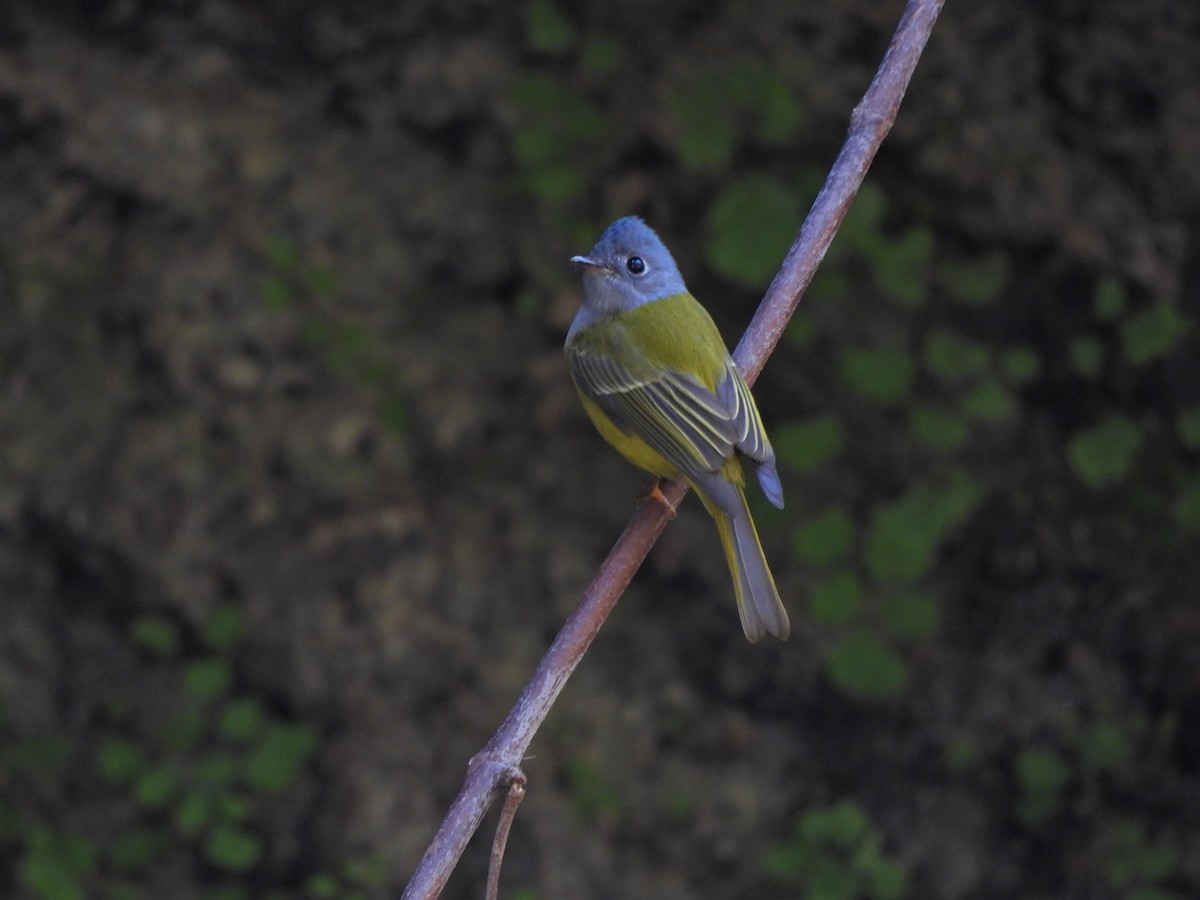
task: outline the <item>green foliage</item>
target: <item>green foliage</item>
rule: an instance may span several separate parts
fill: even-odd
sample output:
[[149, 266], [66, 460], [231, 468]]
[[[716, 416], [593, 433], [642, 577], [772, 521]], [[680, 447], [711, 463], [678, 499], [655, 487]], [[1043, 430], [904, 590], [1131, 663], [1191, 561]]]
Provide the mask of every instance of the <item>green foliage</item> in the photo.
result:
[[876, 285], [886, 298], [906, 309], [913, 309], [920, 305], [927, 296], [933, 245], [933, 234], [925, 228], [911, 228], [894, 238], [877, 241], [869, 250], [872, 263], [871, 275]]
[[709, 262], [717, 272], [735, 282], [750, 287], [764, 287], [778, 268], [799, 229], [801, 214], [798, 198], [784, 185], [766, 176], [747, 176], [729, 183], [714, 200], [706, 218], [706, 251]]
[[205, 844], [205, 856], [215, 867], [230, 873], [239, 873], [247, 871], [258, 861], [262, 853], [261, 841], [251, 833], [232, 825], [219, 825], [211, 831]]
[[526, 30], [526, 42], [533, 49], [552, 56], [560, 56], [566, 54], [573, 47], [576, 37], [575, 30], [571, 23], [557, 6], [549, 0], [531, 0], [525, 8]]
[[1003, 251], [995, 250], [974, 257], [966, 258], [947, 256], [938, 260], [937, 269], [937, 279], [946, 291], [949, 298], [967, 306], [981, 306], [992, 303], [999, 298], [1010, 276], [1010, 262]]
[[225, 694], [229, 689], [232, 679], [232, 671], [229, 661], [222, 657], [214, 656], [188, 664], [184, 672], [184, 685], [190, 693], [200, 698], [213, 699]]
[[1110, 885], [1125, 896], [1139, 900], [1167, 900], [1178, 896], [1160, 888], [1159, 884], [1170, 877], [1179, 866], [1179, 856], [1172, 847], [1149, 839], [1143, 822], [1131, 818], [1116, 823], [1108, 839], [1105, 856], [1105, 873]]
[[308, 343], [324, 350], [325, 364], [334, 372], [342, 377], [355, 378], [362, 360], [367, 358], [372, 339], [367, 327], [356, 323], [324, 320], [306, 323], [302, 332]]
[[1068, 456], [1071, 466], [1078, 478], [1090, 487], [1099, 488], [1123, 480], [1129, 473], [1145, 438], [1141, 429], [1131, 418], [1117, 414], [1111, 414], [1100, 423], [1076, 434], [1068, 443]]
[[812, 519], [797, 532], [794, 545], [798, 557], [806, 562], [818, 565], [825, 565], [838, 561], [849, 552], [854, 535], [854, 521], [848, 509], [840, 505], [828, 507]]
[[294, 306], [296, 291], [295, 276], [300, 266], [299, 253], [295, 245], [281, 238], [276, 237], [268, 239], [264, 254], [272, 271], [263, 281], [260, 287], [261, 298], [266, 308], [274, 312], [282, 312]]
[[910, 394], [914, 377], [914, 364], [910, 354], [900, 350], [856, 348], [845, 351], [841, 360], [840, 372], [843, 379], [855, 392], [867, 399], [882, 406], [895, 406]]
[[811, 345], [816, 335], [816, 327], [811, 317], [807, 316], [802, 313], [796, 313], [789, 322], [784, 333], [784, 337], [792, 346], [803, 349]]
[[[1125, 781], [1142, 760], [1135, 760], [1135, 735], [1146, 727], [1137, 718], [1132, 723], [1106, 718], [1071, 723], [1061, 735], [1059, 748], [1032, 747], [1019, 752], [1014, 761], [1014, 771], [1017, 783], [1016, 812], [1018, 819], [1031, 830], [1041, 828], [1057, 817], [1077, 822], [1092, 822], [1102, 815], [1096, 802], [1105, 784], [1118, 779]], [[1169, 740], [1163, 731], [1162, 740]], [[1111, 853], [1111, 847], [1102, 852]]]
[[[830, 681], [852, 696], [873, 700], [892, 698], [908, 687], [908, 667], [892, 641], [924, 639], [935, 634], [940, 624], [940, 608], [935, 596], [920, 590], [879, 589], [877, 606], [869, 608], [867, 592], [848, 556], [855, 536], [855, 524], [846, 506], [834, 503], [798, 528], [795, 537], [796, 555], [808, 565], [845, 565], [817, 585], [809, 596], [812, 620], [827, 626], [851, 627], [836, 638], [824, 662]], [[983, 490], [967, 476], [957, 472], [939, 486], [920, 485], [895, 502], [875, 509], [863, 559], [869, 572], [878, 584], [912, 584], [932, 565], [933, 554], [947, 534], [973, 510]]]
[[280, 312], [294, 307], [303, 295], [328, 296], [336, 289], [337, 281], [333, 272], [321, 264], [303, 265], [297, 246], [284, 239], [277, 237], [268, 240], [264, 254], [271, 272], [261, 284], [261, 295], [265, 306], [273, 311]]
[[886, 298], [902, 309], [916, 309], [928, 295], [934, 247], [934, 235], [926, 228], [918, 226], [909, 228], [896, 235], [885, 234], [882, 225], [887, 206], [884, 194], [874, 183], [869, 182], [862, 187], [843, 224], [834, 247], [838, 253], [849, 252], [866, 263], [872, 285]]
[[1192, 406], [1181, 411], [1176, 415], [1175, 424], [1179, 438], [1183, 445], [1192, 450], [1200, 450], [1200, 406]]
[[276, 792], [292, 786], [299, 778], [301, 771], [307, 764], [316, 746], [316, 736], [308, 725], [298, 724], [273, 723], [266, 728], [265, 733], [246, 761], [246, 776], [248, 784], [256, 790]]
[[1120, 317], [1126, 308], [1127, 302], [1124, 288], [1120, 282], [1114, 279], [1108, 278], [1098, 282], [1093, 303], [1096, 318], [1105, 321], [1112, 321]]
[[774, 68], [755, 62], [741, 64], [720, 78], [720, 90], [726, 93], [733, 106], [742, 111], [749, 122], [749, 132], [765, 145], [784, 145], [797, 135], [803, 123], [801, 108], [795, 100], [790, 89]]
[[894, 649], [883, 641], [870, 628], [860, 627], [844, 637], [830, 651], [827, 660], [827, 671], [832, 681], [849, 694], [868, 700], [885, 700], [896, 696], [904, 690], [908, 681], [908, 668], [904, 661]]
[[298, 248], [291, 242], [281, 237], [276, 236], [267, 238], [264, 254], [271, 268], [281, 273], [292, 273], [298, 271], [301, 267], [301, 260]]
[[[834, 308], [856, 289], [855, 279], [851, 278], [846, 268], [830, 264], [818, 269], [805, 294], [805, 303], [793, 318], [804, 317], [810, 321], [808, 330], [815, 336], [816, 328], [809, 310], [817, 310], [827, 307]], [[841, 323], [834, 319], [826, 325], [828, 330], [837, 329]]]
[[1016, 763], [1016, 774], [1020, 791], [1018, 813], [1022, 821], [1031, 826], [1038, 826], [1061, 811], [1065, 802], [1066, 790], [1072, 778], [1071, 770], [1061, 756], [1051, 751], [1028, 749], [1019, 754]]
[[592, 147], [608, 127], [608, 119], [595, 103], [575, 92], [552, 74], [526, 73], [515, 78], [510, 95], [519, 123], [512, 135], [512, 149], [516, 160], [524, 172], [523, 184], [537, 199], [551, 207], [560, 207], [580, 194], [584, 184], [582, 164], [590, 157]]
[[218, 651], [229, 651], [244, 638], [246, 631], [242, 610], [236, 605], [229, 604], [218, 607], [212, 611], [204, 629], [204, 639], [209, 646]]
[[1098, 339], [1090, 336], [1080, 336], [1071, 340], [1068, 349], [1068, 354], [1073, 371], [1080, 376], [1087, 379], [1094, 379], [1099, 375], [1104, 364], [1105, 356], [1104, 347]]
[[137, 774], [146, 768], [146, 756], [141, 746], [130, 739], [116, 736], [109, 736], [102, 740], [99, 750], [99, 770], [104, 779], [115, 784], [126, 784], [131, 782]]
[[1125, 763], [1132, 756], [1132, 748], [1125, 732], [1112, 722], [1102, 721], [1094, 724], [1082, 735], [1081, 748], [1081, 760], [1085, 768], [1095, 770], [1112, 770]]
[[117, 836], [108, 851], [110, 866], [123, 873], [136, 873], [148, 867], [168, 847], [168, 836], [163, 832], [151, 829], [135, 829]]
[[1181, 530], [1192, 535], [1200, 535], [1200, 474], [1195, 474], [1186, 479], [1179, 490], [1172, 507], [1172, 514], [1175, 522]]
[[[161, 708], [173, 711], [174, 721], [145, 721], [128, 708], [102, 727], [95, 754], [77, 761], [86, 768], [79, 774], [108, 791], [110, 801], [121, 810], [117, 826], [108, 834], [88, 840], [34, 820], [26, 821], [0, 805], [0, 838], [16, 849], [22, 888], [29, 896], [51, 900], [75, 897], [141, 897], [136, 886], [146, 882], [166, 859], [175, 867], [189, 855], [233, 877], [251, 872], [263, 862], [267, 849], [255, 829], [267, 803], [298, 782], [317, 749], [317, 735], [308, 724], [279, 721], [257, 696], [233, 693], [234, 653], [244, 638], [243, 616], [236, 607], [219, 608], [192, 635], [151, 616], [134, 620], [129, 627], [130, 637], [154, 653], [145, 677], [175, 685]], [[0, 783], [62, 757], [39, 750], [62, 742], [28, 741], [29, 764], [4, 732], [0, 719]], [[186, 646], [208, 645], [210, 655], [193, 660], [176, 658]], [[349, 887], [370, 885], [349, 875], [334, 881], [345, 888], [338, 896], [352, 896]]]
[[260, 287], [260, 293], [262, 301], [265, 307], [273, 312], [283, 312], [292, 306], [294, 297], [291, 287], [280, 277], [272, 275], [264, 279]]
[[253, 809], [252, 802], [245, 796], [230, 791], [217, 798], [217, 807], [222, 817], [229, 822], [242, 822], [249, 817]]
[[206, 712], [198, 706], [187, 705], [180, 709], [174, 719], [163, 732], [164, 743], [172, 750], [184, 750], [195, 747], [205, 738], [208, 724]]
[[239, 769], [238, 758], [225, 752], [215, 752], [196, 760], [194, 779], [196, 783], [207, 788], [222, 789], [231, 785], [235, 782]]
[[621, 798], [619, 792], [612, 786], [598, 765], [586, 759], [577, 759], [570, 764], [567, 771], [567, 776], [572, 797], [580, 814], [586, 818], [595, 818], [602, 815], [613, 815], [621, 810]]
[[979, 750], [975, 743], [968, 738], [961, 735], [957, 735], [950, 738], [945, 749], [947, 766], [954, 772], [964, 772], [976, 766], [979, 760]]
[[301, 274], [303, 284], [306, 290], [313, 295], [320, 298], [328, 298], [336, 291], [338, 284], [336, 274], [326, 266], [320, 265], [313, 265], [304, 270]]
[[737, 126], [722, 108], [725, 98], [720, 94], [720, 78], [714, 73], [692, 83], [685, 85], [672, 96], [670, 108], [676, 129], [675, 150], [684, 167], [692, 169], [725, 168], [731, 160], [740, 136]]
[[859, 806], [850, 801], [843, 801], [830, 808], [810, 811], [802, 818], [799, 824], [800, 835], [811, 840], [827, 842], [832, 845], [842, 847], [852, 847], [860, 843], [870, 832], [869, 818]]
[[321, 873], [309, 879], [305, 891], [305, 896], [317, 900], [327, 900], [327, 898], [335, 898], [341, 896], [341, 887], [336, 877], [326, 873]]
[[1144, 365], [1170, 354], [1188, 331], [1189, 322], [1170, 303], [1160, 302], [1125, 320], [1122, 326], [1121, 333], [1124, 356], [1129, 363], [1136, 366]]
[[139, 805], [147, 809], [161, 809], [168, 804], [179, 788], [179, 782], [173, 767], [167, 764], [151, 765], [140, 772], [135, 780], [133, 794]]
[[692, 816], [696, 805], [694, 797], [686, 791], [674, 791], [667, 799], [664, 805], [666, 814], [673, 820], [681, 822], [685, 821]]
[[798, 886], [808, 897], [826, 900], [854, 900], [859, 897], [874, 900], [898, 900], [908, 894], [907, 875], [902, 866], [888, 859], [882, 851], [882, 842], [861, 807], [847, 800], [830, 807], [807, 810], [799, 819], [793, 840], [770, 848], [763, 861], [764, 870], [774, 879]]
[[200, 790], [193, 790], [184, 794], [174, 809], [174, 825], [183, 835], [190, 836], [200, 833], [213, 821], [216, 814], [216, 803], [213, 794]]
[[394, 393], [387, 393], [378, 398], [378, 413], [381, 424], [390, 434], [405, 434], [411, 430], [411, 419], [408, 408], [407, 403]]
[[1041, 374], [1042, 368], [1040, 358], [1032, 348], [1025, 346], [1017, 346], [1006, 351], [1002, 360], [1002, 370], [1004, 378], [1014, 385], [1021, 386], [1031, 383]]
[[835, 240], [868, 252], [877, 246], [887, 205], [887, 201], [882, 189], [873, 181], [869, 180], [863, 184], [849, 209]]
[[584, 73], [593, 76], [605, 76], [617, 69], [623, 58], [622, 46], [617, 41], [603, 34], [590, 34], [585, 38], [580, 57], [580, 66]]
[[915, 582], [928, 571], [940, 546], [949, 534], [971, 514], [983, 496], [983, 487], [968, 474], [956, 472], [942, 484], [918, 484], [897, 500], [880, 506], [873, 512], [866, 540], [866, 560], [869, 572], [878, 582], [907, 584]]
[[389, 862], [389, 857], [382, 855], [376, 855], [365, 859], [351, 859], [346, 862], [344, 868], [344, 877], [347, 882], [372, 890], [375, 895], [387, 884], [390, 871]]
[[923, 352], [925, 365], [932, 373], [949, 383], [959, 383], [978, 376], [987, 371], [990, 361], [988, 348], [947, 328], [937, 328], [926, 339]]
[[1001, 382], [995, 379], [989, 379], [971, 389], [963, 399], [962, 406], [964, 412], [967, 416], [984, 422], [993, 423], [1013, 417], [1017, 408], [1017, 403]]
[[260, 735], [265, 725], [267, 716], [259, 700], [253, 697], [246, 697], [231, 702], [220, 714], [219, 731], [225, 737], [238, 742], [247, 742]]
[[786, 143], [796, 134], [802, 122], [800, 109], [787, 86], [773, 70], [756, 63], [744, 63], [728, 69], [701, 71], [676, 89], [668, 100], [670, 114], [675, 127], [675, 150], [685, 168], [724, 170], [728, 167], [740, 143], [747, 139], [756, 139], [767, 146]]
[[[807, 419], [771, 427], [778, 460], [793, 473], [819, 474], [777, 520], [789, 527], [793, 558], [816, 582], [808, 598], [830, 682], [849, 696], [871, 700], [893, 697], [909, 683], [908, 644], [936, 636], [943, 623], [936, 584], [979, 577], [978, 571], [937, 571], [941, 556], [953, 567], [959, 559], [942, 551], [989, 497], [1003, 523], [1032, 521], [1043, 510], [1059, 514], [1036, 523], [1049, 529], [1094, 513], [1114, 533], [1145, 534], [1147, 552], [1171, 552], [1200, 533], [1200, 477], [1194, 471], [1200, 444], [1200, 408], [1170, 410], [1178, 372], [1145, 370], [1177, 349], [1189, 333], [1188, 308], [1136, 299], [1119, 278], [1100, 281], [1084, 303], [1027, 303], [1010, 293], [1015, 269], [1007, 249], [973, 252], [924, 224], [872, 183], [861, 191], [807, 297], [803, 314], [787, 327], [785, 345], [808, 365], [790, 384]], [[782, 174], [762, 148], [774, 139], [792, 140], [801, 124], [786, 84], [749, 65], [745, 77], [731, 77], [731, 65], [702, 64], [668, 75], [667, 92], [646, 100], [667, 107], [621, 118], [627, 132], [654, 121], [648, 135], [620, 134], [621, 151], [646, 138], [691, 173], [692, 208], [704, 204], [703, 252], [709, 268], [732, 282], [759, 290], [774, 273], [800, 221], [801, 199], [813, 194], [804, 175]], [[1059, 749], [1031, 748], [1013, 762], [1019, 818], [1033, 829], [1059, 815], [1092, 816], [1113, 773], [1127, 777], [1136, 744], [1115, 720], [1079, 723]], [[578, 106], [588, 127], [590, 102], [566, 83], [536, 117], [518, 105], [517, 157], [552, 179], [565, 170], [560, 200], [580, 198], [592, 171], [612, 174], [617, 166], [564, 134], [569, 126], [553, 118]], [[861, 896], [867, 893], [848, 866], [820, 866], [818, 818], [804, 848], [790, 845], [772, 850], [771, 866], [795, 881], [783, 896]], [[991, 764], [984, 751], [964, 738], [947, 745], [948, 765], [961, 771]], [[544, 52], [588, 55], [583, 30], [567, 39], [562, 28], [555, 40], [525, 38]], [[1050, 483], [1045, 453], [1063, 452], [1078, 482]], [[603, 43], [584, 69], [613, 72], [620, 68], [619, 53]], [[1067, 301], [1078, 279], [1053, 272], [1063, 260], [1051, 260], [1044, 274]], [[1055, 432], [1064, 416], [1090, 415], [1097, 424], [1074, 435]], [[1135, 490], [1091, 495], [1080, 486], [1122, 486], [1142, 459]], [[1122, 896], [1159, 886], [1152, 878], [1134, 879], [1112, 891]], [[906, 485], [902, 495], [884, 503], [876, 493], [889, 483]], [[998, 537], [986, 520], [973, 523], [984, 543]], [[577, 781], [584, 786], [604, 780], [586, 768]], [[865, 480], [849, 468], [861, 462], [870, 473]], [[1167, 535], [1133, 527], [1145, 521]], [[1028, 279], [1030, 261], [1022, 259], [1021, 279]], [[866, 402], [844, 406], [847, 393]], [[607, 191], [603, 198], [642, 195]], [[533, 124], [545, 130], [522, 135]]]
[[842, 426], [834, 416], [828, 415], [785, 423], [774, 430], [773, 445], [780, 461], [802, 473], [813, 472], [831, 460], [844, 445]]
[[83, 900], [91, 893], [84, 889], [96, 863], [94, 847], [84, 838], [37, 827], [28, 837], [18, 873], [21, 884], [34, 896], [48, 900]]
[[177, 650], [179, 642], [178, 632], [173, 623], [164, 617], [152, 615], [146, 615], [135, 620], [131, 629], [131, 637], [135, 643], [157, 655], [165, 657], [174, 655]]
[[[40, 782], [58, 774], [64, 765], [69, 750], [65, 737], [58, 735], [41, 735], [14, 741], [0, 740], [0, 779], [7, 774]], [[0, 738], [4, 737], [5, 730], [4, 707], [0, 704]]]
[[[837, 411], [771, 429], [780, 461], [796, 472], [821, 472], [817, 505], [791, 504], [793, 551], [807, 567], [826, 567], [811, 597], [813, 619], [829, 628], [836, 643], [827, 657], [830, 680], [857, 698], [893, 697], [909, 680], [907, 665], [896, 646], [935, 634], [941, 625], [932, 572], [942, 546], [980, 506], [986, 484], [1012, 484], [1004, 455], [1026, 449], [993, 426], [1023, 417], [1021, 389], [1069, 368], [1078, 377], [1100, 380], [1079, 389], [1079, 409], [1091, 409], [1099, 397], [1131, 407], [1139, 395], [1132, 370], [1156, 361], [1177, 348], [1188, 322], [1168, 303], [1135, 312], [1116, 279], [1097, 285], [1092, 317], [1085, 324], [1102, 335], [1049, 333], [1044, 357], [1026, 345], [1004, 348], [992, 335], [1011, 337], [1010, 305], [997, 303], [1011, 278], [1009, 257], [1001, 250], [973, 255], [942, 245], [931, 230], [889, 206], [875, 184], [866, 185], [808, 299], [836, 296], [836, 321], [815, 311], [788, 326], [787, 341], [834, 370], [855, 393], [880, 408]], [[667, 152], [695, 177], [692, 204], [708, 203], [704, 239], [711, 269], [739, 285], [762, 288], [797, 231], [805, 191], [772, 175], [769, 160], [750, 178], [736, 165], [744, 155], [759, 165], [759, 147], [794, 139], [804, 123], [787, 83], [757, 62], [705, 71], [702, 61], [661, 98], [649, 90], [641, 97], [667, 106], [626, 115], [628, 108], [599, 103], [562, 75], [571, 56], [590, 93], [600, 76], [629, 70], [620, 45], [592, 21], [576, 27], [574, 10], [553, 0], [526, 0], [519, 50], [557, 60], [553, 74], [526, 71], [512, 83], [510, 152], [520, 169], [520, 183], [545, 211], [600, 198], [601, 186], [629, 173], [631, 146]], [[88, 895], [87, 876], [106, 864], [123, 871], [145, 869], [164, 853], [163, 837], [261, 889], [255, 869], [268, 853], [255, 828], [264, 804], [298, 781], [315, 753], [318, 738], [306, 725], [280, 721], [263, 699], [246, 690], [232, 652], [243, 639], [238, 615], [202, 633], [203, 659], [168, 618], [147, 617], [131, 633], [142, 654], [174, 665], [181, 678], [177, 714], [159, 733], [120, 720], [101, 744], [95, 765], [104, 782], [123, 800], [140, 799], [153, 813], [133, 814], [139, 820], [110, 846], [70, 853], [69, 837], [26, 850], [26, 865], [40, 853], [68, 885], [36, 896]], [[390, 358], [370, 327], [319, 301], [338, 291], [336, 274], [279, 240], [267, 247], [270, 271], [260, 290], [264, 307], [297, 316], [307, 346], [338, 376], [361, 382], [373, 391], [384, 426], [399, 434], [412, 426]], [[898, 897], [907, 893], [905, 870], [885, 860], [864, 810], [851, 802], [801, 816], [794, 840], [771, 850], [765, 865], [791, 888], [780, 895]], [[1107, 721], [1081, 729], [1076, 746], [1063, 753], [1029, 750], [1016, 762], [1022, 819], [1040, 825], [1066, 807], [1072, 780], [1117, 769], [1130, 763], [1134, 745], [1120, 727]], [[1101, 425], [1081, 433], [1066, 448], [1071, 467], [1086, 485], [1119, 484], [1153, 436], [1153, 412], [1138, 408], [1145, 431], [1116, 406], [1100, 412]], [[1178, 861], [1148, 837], [1140, 822], [1120, 829], [1104, 857], [1115, 894], [1154, 890]], [[1173, 498], [1174, 521], [1181, 531], [1200, 534], [1200, 479], [1165, 453], [1156, 496]], [[844, 446], [867, 447], [893, 482], [914, 485], [900, 498], [883, 504], [836, 465]], [[566, 776], [579, 809], [588, 817], [617, 811], [621, 800], [594, 763], [572, 765]], [[1174, 418], [1180, 447], [1170, 448], [1192, 463], [1187, 451], [1200, 450], [1200, 407]], [[366, 883], [348, 872], [315, 875], [304, 887], [309, 896], [343, 896], [349, 885]], [[946, 747], [952, 768], [980, 765], [980, 750], [963, 739]], [[661, 126], [652, 132], [608, 139], [638, 116]], [[619, 185], [603, 189], [608, 203], [644, 195]], [[948, 480], [922, 481], [931, 472], [952, 473]]]
[[880, 613], [883, 624], [889, 633], [898, 638], [927, 638], [936, 633], [941, 621], [940, 607], [935, 597], [925, 592], [904, 592], [885, 598], [880, 607]]
[[332, 372], [355, 382], [368, 390], [377, 409], [381, 425], [393, 434], [404, 434], [408, 427], [407, 404], [402, 400], [400, 371], [390, 348], [384, 347], [367, 326], [350, 320], [336, 306], [338, 283], [335, 273], [324, 265], [304, 263], [295, 245], [281, 238], [269, 240], [264, 253], [270, 271], [261, 284], [260, 292], [264, 306], [274, 312], [289, 312], [300, 317], [299, 326], [304, 340]]
[[969, 424], [960, 417], [948, 412], [923, 404], [917, 404], [912, 408], [910, 420], [910, 430], [913, 440], [930, 449], [943, 454], [952, 454], [964, 447], [970, 438]]
[[852, 620], [858, 615], [863, 603], [864, 590], [856, 575], [850, 571], [842, 571], [833, 575], [815, 588], [810, 599], [811, 609], [814, 620], [828, 624], [846, 622]]

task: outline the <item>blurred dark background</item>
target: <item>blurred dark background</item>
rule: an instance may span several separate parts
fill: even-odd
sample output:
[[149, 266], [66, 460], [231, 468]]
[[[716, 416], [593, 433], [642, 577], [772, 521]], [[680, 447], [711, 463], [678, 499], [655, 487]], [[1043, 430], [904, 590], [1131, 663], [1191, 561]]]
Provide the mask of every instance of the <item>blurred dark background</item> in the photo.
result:
[[[288, 2], [51, 2], [0, 5], [0, 895], [22, 898], [378, 897], [401, 890], [476, 753], [507, 711], [647, 484], [593, 433], [572, 394], [560, 347], [579, 295], [566, 263], [618, 215], [640, 213], [660, 232], [732, 343], [746, 323], [813, 198], [903, 8], [900, 0], [831, 2]], [[780, 458], [788, 509], [757, 506], [761, 533], [796, 627], [789, 643], [746, 644], [710, 522], [689, 500], [566, 689], [526, 764], [531, 786], [508, 847], [504, 895], [515, 898], [1168, 898], [1200, 895], [1200, 373], [1196, 336], [1200, 214], [1200, 5], [1179, 0], [975, 4], [951, 0], [866, 186], [756, 391]], [[473, 844], [446, 896], [481, 897], [488, 839]]]

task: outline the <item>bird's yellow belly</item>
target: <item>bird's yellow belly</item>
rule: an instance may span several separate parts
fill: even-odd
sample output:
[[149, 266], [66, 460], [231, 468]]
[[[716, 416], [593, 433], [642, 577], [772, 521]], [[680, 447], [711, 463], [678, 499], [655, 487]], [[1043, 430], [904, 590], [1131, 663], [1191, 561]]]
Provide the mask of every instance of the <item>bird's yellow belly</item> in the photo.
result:
[[635, 435], [628, 434], [618, 428], [601, 408], [583, 393], [579, 392], [580, 399], [587, 414], [602, 437], [629, 461], [638, 467], [660, 477], [671, 479], [675, 478], [680, 474], [678, 469], [659, 453]]

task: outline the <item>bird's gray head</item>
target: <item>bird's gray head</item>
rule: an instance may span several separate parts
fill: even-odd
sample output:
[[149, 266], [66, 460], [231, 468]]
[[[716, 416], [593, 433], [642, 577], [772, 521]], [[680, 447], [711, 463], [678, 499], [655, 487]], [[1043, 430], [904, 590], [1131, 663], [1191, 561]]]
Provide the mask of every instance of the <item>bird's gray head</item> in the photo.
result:
[[571, 261], [582, 273], [583, 305], [571, 331], [616, 313], [627, 311], [645, 303], [685, 291], [686, 287], [672, 256], [657, 234], [639, 218], [631, 216], [617, 220], [609, 226], [586, 256], [574, 256]]

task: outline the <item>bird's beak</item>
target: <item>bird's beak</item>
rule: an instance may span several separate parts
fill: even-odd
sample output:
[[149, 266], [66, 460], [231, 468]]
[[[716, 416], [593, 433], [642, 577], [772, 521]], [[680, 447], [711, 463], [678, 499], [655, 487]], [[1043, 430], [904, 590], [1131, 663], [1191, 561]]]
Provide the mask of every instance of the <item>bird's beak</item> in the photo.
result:
[[584, 256], [577, 255], [571, 258], [570, 263], [575, 266], [590, 269], [600, 269], [604, 268], [601, 263]]

